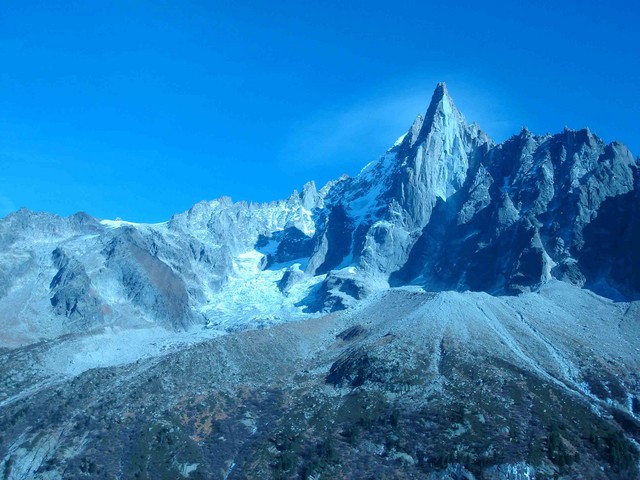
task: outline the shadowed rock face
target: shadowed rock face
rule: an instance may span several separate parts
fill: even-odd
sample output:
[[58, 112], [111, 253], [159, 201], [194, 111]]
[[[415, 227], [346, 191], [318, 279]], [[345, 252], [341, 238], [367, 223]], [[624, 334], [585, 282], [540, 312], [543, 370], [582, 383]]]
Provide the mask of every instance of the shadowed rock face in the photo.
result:
[[101, 324], [103, 320], [103, 314], [101, 310], [101, 303], [82, 264], [77, 259], [71, 258], [60, 248], [56, 248], [52, 254], [54, 265], [59, 269], [50, 284], [51, 296], [50, 300], [54, 313], [66, 317], [72, 325], [76, 320], [80, 324], [73, 326], [73, 330], [84, 331]]
[[351, 221], [341, 204], [331, 208], [330, 212], [326, 218], [326, 222], [322, 227], [322, 234], [319, 235], [316, 247], [310, 259], [307, 272], [313, 275], [322, 275], [338, 267], [351, 251], [351, 243], [350, 241], [353, 228]]
[[620, 261], [612, 268], [612, 256], [627, 258], [631, 265], [638, 263], [629, 242], [638, 228], [638, 217], [631, 214], [638, 209], [637, 188], [638, 166], [628, 150], [619, 144], [606, 145], [586, 130], [578, 132], [568, 131], [553, 136], [537, 137], [526, 131], [491, 150], [475, 171], [471, 172], [466, 183], [449, 201], [438, 203], [431, 218], [411, 252], [411, 260], [391, 276], [393, 284], [401, 284], [420, 276], [430, 284], [443, 289], [466, 289], [512, 293], [536, 287], [554, 277], [581, 286], [608, 285], [610, 295], [614, 288], [636, 299], [639, 292], [636, 281]]
[[133, 304], [153, 313], [160, 323], [168, 320], [170, 327], [184, 329], [193, 323], [193, 314], [189, 305], [189, 298], [185, 284], [181, 277], [165, 263], [158, 258], [154, 246], [144, 245], [140, 236], [132, 229], [126, 229], [124, 234], [115, 238], [108, 243], [104, 251], [107, 267], [117, 272], [126, 295]]
[[606, 296], [607, 291], [599, 291], [602, 286], [596, 284], [597, 280], [601, 278], [609, 278], [619, 291], [629, 297], [637, 298], [640, 287], [640, 239], [640, 193], [639, 183], [640, 179], [636, 169], [636, 186], [635, 190], [622, 195], [608, 198], [603, 202], [598, 216], [584, 228], [583, 233], [585, 244], [580, 253], [581, 262], [585, 267], [588, 277], [591, 281], [590, 287]]
[[228, 197], [198, 204], [164, 224], [144, 225], [121, 222], [100, 222], [82, 213], [65, 218], [22, 210], [0, 220], [0, 311], [14, 323], [28, 324], [31, 337], [54, 336], [67, 328], [50, 330], [52, 317], [74, 328], [87, 328], [139, 319], [178, 329], [205, 322], [219, 324], [220, 314], [229, 316], [228, 298], [261, 308], [266, 298], [255, 292], [270, 291], [268, 301], [275, 306], [288, 298], [291, 311], [335, 310], [353, 305], [355, 301], [379, 289], [410, 284], [434, 290], [469, 290], [518, 295], [556, 278], [615, 299], [640, 298], [640, 232], [640, 178], [638, 163], [622, 143], [606, 144], [587, 129], [537, 137], [526, 129], [496, 146], [476, 124], [468, 125], [443, 84], [437, 85], [425, 116], [419, 115], [406, 134], [377, 161], [366, 166], [356, 178], [342, 177], [318, 190], [312, 181], [286, 200], [265, 204], [233, 203]]

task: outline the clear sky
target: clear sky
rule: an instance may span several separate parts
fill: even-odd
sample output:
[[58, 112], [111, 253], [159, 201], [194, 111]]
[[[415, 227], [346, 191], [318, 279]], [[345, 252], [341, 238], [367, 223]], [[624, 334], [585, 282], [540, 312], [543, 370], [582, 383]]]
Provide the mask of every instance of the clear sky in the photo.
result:
[[81, 210], [101, 218], [121, 217], [133, 221], [160, 222], [202, 200], [227, 195], [236, 200], [268, 201], [286, 197], [310, 178], [321, 184], [344, 173], [352, 174], [384, 152], [427, 105], [436, 82], [445, 81], [456, 104], [470, 122], [476, 120], [493, 139], [502, 141], [525, 125], [538, 134], [588, 126], [606, 141], [621, 140], [640, 156], [640, 7], [636, 1], [425, 1], [417, 2], [347, 1], [59, 1], [3, 0], [0, 4], [0, 216], [22, 206], [67, 215]]

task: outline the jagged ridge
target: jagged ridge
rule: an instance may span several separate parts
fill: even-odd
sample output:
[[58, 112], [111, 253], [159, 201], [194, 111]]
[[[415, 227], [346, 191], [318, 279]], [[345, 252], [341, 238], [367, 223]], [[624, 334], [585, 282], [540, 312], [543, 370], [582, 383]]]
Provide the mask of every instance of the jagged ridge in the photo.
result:
[[534, 289], [554, 278], [618, 299], [639, 298], [640, 286], [640, 197], [638, 163], [625, 146], [617, 142], [607, 144], [587, 130], [568, 130], [556, 135], [537, 136], [526, 130], [497, 146], [476, 124], [469, 125], [455, 106], [444, 84], [438, 84], [425, 115], [419, 115], [406, 134], [378, 160], [368, 165], [355, 178], [342, 177], [318, 191], [312, 181], [286, 200], [267, 204], [234, 203], [227, 198], [202, 203], [162, 224], [146, 225], [117, 221], [98, 221], [83, 213], [66, 218], [22, 210], [0, 220], [0, 310], [8, 326], [3, 343], [12, 345], [109, 324], [132, 326], [153, 322], [180, 330], [196, 324], [235, 328], [238, 318], [252, 326], [295, 318], [307, 312], [342, 309], [377, 289], [413, 284], [432, 290], [471, 290], [512, 294]]

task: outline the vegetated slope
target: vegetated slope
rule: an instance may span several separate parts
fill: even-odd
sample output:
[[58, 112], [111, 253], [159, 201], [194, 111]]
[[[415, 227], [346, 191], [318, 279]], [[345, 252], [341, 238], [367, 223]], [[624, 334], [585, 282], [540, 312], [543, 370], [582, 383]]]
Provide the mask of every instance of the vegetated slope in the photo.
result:
[[[638, 453], [632, 441], [640, 436], [639, 339], [638, 303], [615, 303], [558, 281], [537, 292], [513, 297], [495, 297], [482, 293], [427, 293], [417, 289], [396, 289], [376, 294], [353, 310], [257, 330], [249, 330], [225, 335], [127, 365], [92, 370], [53, 383], [25, 398], [4, 398], [0, 412], [3, 451], [0, 467], [6, 478], [248, 478], [489, 478], [637, 478]], [[56, 347], [43, 344], [29, 352], [21, 348], [2, 355], [3, 369], [11, 379], [20, 376], [25, 361], [32, 365]], [[2, 386], [3, 397], [12, 384]], [[40, 370], [53, 369], [43, 362]]]

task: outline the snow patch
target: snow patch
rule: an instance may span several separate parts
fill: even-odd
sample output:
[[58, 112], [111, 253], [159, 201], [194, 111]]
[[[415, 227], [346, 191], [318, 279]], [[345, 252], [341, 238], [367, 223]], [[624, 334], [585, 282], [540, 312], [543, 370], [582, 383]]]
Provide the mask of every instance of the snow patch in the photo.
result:
[[403, 142], [407, 135], [407, 133], [406, 133], [402, 135], [394, 142], [393, 147], [397, 147], [398, 146]]
[[99, 223], [109, 228], [114, 229], [123, 227], [128, 226], [136, 228], [139, 227], [157, 227], [166, 226], [169, 222], [152, 223], [154, 224], [140, 223], [132, 222], [121, 220], [101, 220]]

